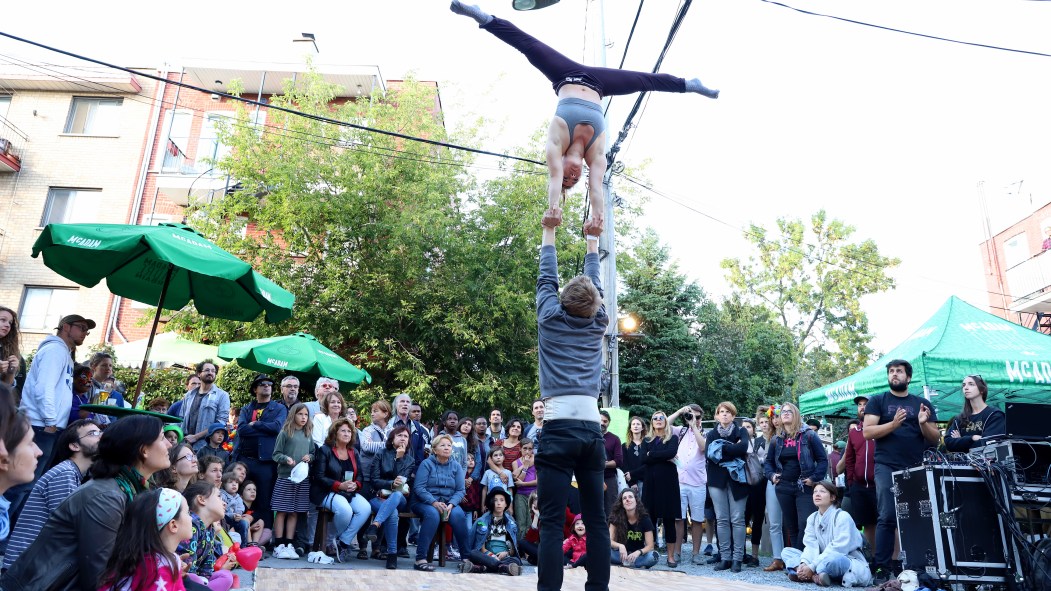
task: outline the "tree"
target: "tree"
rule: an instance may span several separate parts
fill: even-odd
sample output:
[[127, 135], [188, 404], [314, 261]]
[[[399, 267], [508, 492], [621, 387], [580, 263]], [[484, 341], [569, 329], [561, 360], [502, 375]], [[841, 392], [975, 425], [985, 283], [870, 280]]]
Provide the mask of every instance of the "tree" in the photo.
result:
[[647, 413], [657, 409], [674, 410], [689, 402], [695, 402], [700, 383], [696, 364], [701, 353], [695, 331], [699, 306], [706, 300], [701, 288], [678, 271], [677, 263], [671, 260], [667, 247], [660, 244], [656, 233], [651, 229], [645, 232], [630, 254], [618, 261], [625, 290], [618, 303], [621, 312], [631, 314], [638, 320], [641, 336], [622, 338], [619, 355], [621, 407], [629, 408], [634, 413]]
[[[180, 312], [173, 321], [197, 338], [219, 343], [304, 330], [372, 375], [374, 382], [351, 393], [351, 403], [360, 409], [378, 398], [406, 390], [431, 413], [450, 407], [465, 412], [487, 412], [493, 406], [524, 412], [537, 394], [535, 285], [546, 171], [522, 166], [480, 183], [464, 167], [472, 161], [461, 152], [343, 127], [272, 110], [262, 133], [247, 124], [248, 112], [220, 130], [220, 138], [232, 151], [215, 164], [238, 181], [238, 190], [192, 212], [193, 224], [223, 247], [252, 262], [256, 269], [296, 294], [294, 318], [276, 326], [257, 321], [246, 324], [200, 317], [191, 311]], [[450, 139], [438, 117], [434, 116], [435, 88], [410, 81], [370, 100], [335, 104], [335, 89], [309, 73], [271, 103], [340, 120], [368, 121], [368, 126], [441, 141]], [[583, 251], [583, 240], [569, 232], [559, 232], [560, 252]], [[567, 220], [580, 215], [582, 200], [575, 196], [567, 205]], [[541, 159], [542, 147], [535, 141], [520, 152]], [[572, 267], [568, 256], [562, 270]]]
[[823, 209], [810, 217], [809, 227], [802, 220], [778, 218], [776, 234], [752, 223], [744, 235], [759, 251], [746, 260], [725, 259], [722, 263], [731, 285], [751, 300], [766, 306], [792, 335], [793, 344], [794, 392], [799, 393], [799, 384], [807, 382], [799, 375], [809, 352], [824, 348], [833, 365], [848, 373], [862, 368], [869, 362], [872, 354], [868, 320], [860, 301], [863, 296], [892, 289], [895, 281], [886, 273], [901, 261], [881, 255], [874, 241], [850, 242], [855, 228], [835, 219], [829, 220]]

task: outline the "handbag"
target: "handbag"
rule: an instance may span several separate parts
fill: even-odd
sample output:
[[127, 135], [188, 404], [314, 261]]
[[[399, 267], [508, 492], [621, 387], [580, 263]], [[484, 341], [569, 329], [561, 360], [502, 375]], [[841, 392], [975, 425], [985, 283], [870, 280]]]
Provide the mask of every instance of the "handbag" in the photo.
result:
[[756, 485], [765, 480], [765, 476], [763, 466], [754, 447], [754, 441], [749, 441], [749, 450], [746, 455], [745, 464], [745, 468], [746, 478], [749, 485]]

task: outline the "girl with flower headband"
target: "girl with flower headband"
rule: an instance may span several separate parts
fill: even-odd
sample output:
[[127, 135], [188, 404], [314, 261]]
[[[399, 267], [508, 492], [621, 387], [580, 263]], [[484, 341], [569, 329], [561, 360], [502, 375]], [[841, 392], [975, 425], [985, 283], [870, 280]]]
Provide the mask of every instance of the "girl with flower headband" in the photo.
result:
[[179, 544], [191, 537], [192, 529], [191, 517], [185, 500], [176, 490], [164, 488], [150, 491], [137, 495], [128, 507], [126, 517], [120, 529], [102, 580], [102, 591], [154, 591], [161, 588], [170, 591], [181, 591], [185, 589], [181, 574], [181, 563], [175, 552]]

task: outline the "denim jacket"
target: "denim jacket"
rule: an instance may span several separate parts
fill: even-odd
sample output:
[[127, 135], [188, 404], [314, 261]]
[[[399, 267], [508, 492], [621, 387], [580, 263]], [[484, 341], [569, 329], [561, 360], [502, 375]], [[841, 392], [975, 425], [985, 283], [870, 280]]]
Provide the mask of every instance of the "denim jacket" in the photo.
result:
[[[828, 458], [819, 436], [805, 424], [799, 429], [800, 443], [798, 447], [798, 456], [800, 467], [800, 481], [810, 478], [814, 484], [825, 479], [828, 472]], [[773, 476], [781, 473], [783, 469], [780, 459], [780, 455], [785, 443], [785, 435], [778, 435], [773, 441], [773, 449], [769, 449], [764, 464], [764, 473], [767, 479], [771, 481]]]
[[[492, 524], [492, 513], [486, 512], [475, 521], [469, 533], [469, 546], [472, 551], [481, 551], [483, 546], [488, 539]], [[518, 537], [517, 526], [514, 517], [505, 512], [504, 517], [506, 524], [508, 543], [512, 549], [511, 556], [518, 556], [517, 543]]]

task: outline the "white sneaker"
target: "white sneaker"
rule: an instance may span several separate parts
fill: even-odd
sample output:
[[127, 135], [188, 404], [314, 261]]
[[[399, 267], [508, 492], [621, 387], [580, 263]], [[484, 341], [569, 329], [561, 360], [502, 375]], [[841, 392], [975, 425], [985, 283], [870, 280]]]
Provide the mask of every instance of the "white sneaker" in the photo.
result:
[[277, 547], [274, 552], [274, 556], [278, 558], [285, 559], [299, 559], [298, 555], [292, 547], [288, 544], [284, 544]]

